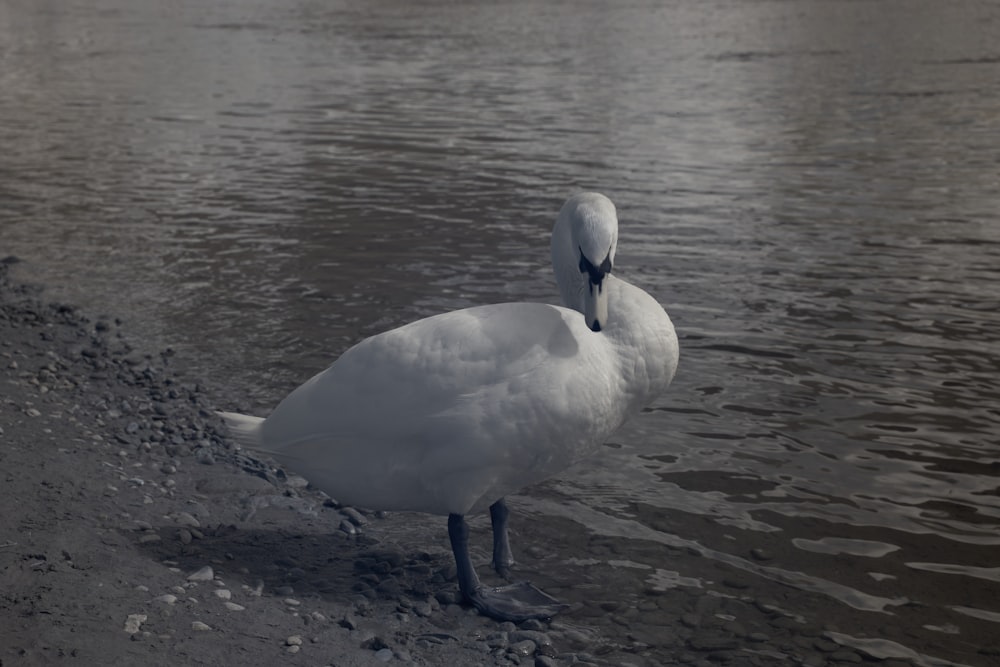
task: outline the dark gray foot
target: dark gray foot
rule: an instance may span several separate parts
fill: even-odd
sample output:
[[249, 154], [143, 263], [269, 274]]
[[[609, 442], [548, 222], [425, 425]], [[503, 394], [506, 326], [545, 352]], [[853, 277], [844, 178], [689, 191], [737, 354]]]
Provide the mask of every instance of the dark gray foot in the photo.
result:
[[569, 607], [527, 582], [522, 582], [499, 587], [489, 587], [481, 586], [466, 596], [467, 600], [483, 614], [497, 620], [518, 623], [525, 620], [550, 618]]
[[[549, 618], [567, 607], [527, 582], [498, 587], [488, 587], [481, 584], [473, 566], [468, 551], [468, 526], [462, 515], [451, 514], [448, 521], [449, 535], [455, 558], [460, 589], [465, 599], [483, 614], [498, 620], [518, 622], [533, 618]], [[493, 556], [496, 560], [496, 542]], [[509, 544], [506, 551], [509, 555]]]

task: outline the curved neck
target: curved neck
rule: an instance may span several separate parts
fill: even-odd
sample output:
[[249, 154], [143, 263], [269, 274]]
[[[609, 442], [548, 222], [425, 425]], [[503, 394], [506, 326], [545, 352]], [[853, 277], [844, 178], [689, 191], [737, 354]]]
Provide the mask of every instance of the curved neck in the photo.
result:
[[556, 280], [564, 305], [583, 313], [583, 294], [586, 287], [586, 277], [579, 269], [579, 251], [574, 245], [569, 217], [563, 210], [558, 217], [554, 226], [551, 239], [551, 261]]

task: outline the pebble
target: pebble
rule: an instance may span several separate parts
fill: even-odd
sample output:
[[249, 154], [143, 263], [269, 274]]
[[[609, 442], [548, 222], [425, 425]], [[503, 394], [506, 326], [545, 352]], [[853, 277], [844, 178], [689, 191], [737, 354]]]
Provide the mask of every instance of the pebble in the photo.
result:
[[165, 594], [154, 598], [154, 601], [165, 603], [170, 605], [175, 604], [178, 599], [176, 595], [170, 594]]
[[227, 589], [217, 589], [213, 591], [215, 596], [221, 599], [226, 600], [230, 600], [232, 595], [231, 591]]
[[141, 626], [147, 619], [147, 615], [143, 614], [129, 614], [126, 619], [124, 626], [124, 631], [131, 635], [135, 634], [139, 631]]
[[188, 512], [178, 512], [174, 518], [175, 523], [184, 526], [199, 528], [201, 525], [198, 519]]
[[345, 507], [340, 510], [343, 515], [346, 516], [349, 521], [356, 526], [363, 526], [368, 523], [367, 519], [359, 512], [355, 508]]
[[393, 659], [394, 655], [392, 649], [388, 648], [383, 648], [375, 652], [375, 658], [383, 662], [388, 662]]
[[293, 635], [286, 638], [285, 643], [288, 646], [301, 646], [303, 642], [301, 635]]
[[694, 629], [701, 625], [701, 618], [699, 615], [691, 613], [686, 613], [681, 616], [680, 621], [686, 627]]
[[35, 408], [28, 408], [26, 411], [27, 416], [35, 418], [41, 416], [41, 412]]
[[534, 641], [528, 639], [512, 643], [508, 648], [509, 652], [519, 656], [526, 657], [534, 654], [537, 649], [537, 647]]
[[211, 581], [214, 577], [214, 572], [211, 566], [205, 566], [187, 577], [187, 581]]
[[308, 480], [301, 476], [294, 474], [288, 474], [286, 478], [286, 483], [288, 487], [293, 489], [304, 490], [309, 484]]
[[514, 644], [526, 641], [531, 641], [538, 647], [543, 647], [552, 646], [553, 642], [549, 636], [543, 632], [532, 630], [522, 630], [524, 629], [509, 633], [509, 641]]
[[203, 622], [199, 621], [194, 621], [191, 625], [192, 630], [197, 631], [209, 631], [213, 628]]
[[224, 605], [228, 610], [233, 611], [241, 611], [245, 610], [245, 607], [239, 604], [231, 602], [225, 602]]

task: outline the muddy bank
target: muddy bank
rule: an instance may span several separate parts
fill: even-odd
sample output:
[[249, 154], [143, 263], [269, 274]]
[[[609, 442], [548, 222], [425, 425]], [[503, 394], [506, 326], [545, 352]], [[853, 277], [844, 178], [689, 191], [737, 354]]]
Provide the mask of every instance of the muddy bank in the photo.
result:
[[[885, 645], [862, 648], [838, 644], [836, 627], [818, 627], [785, 613], [780, 600], [753, 597], [737, 574], [718, 573], [716, 590], [655, 586], [619, 599], [615, 580], [591, 584], [588, 599], [550, 622], [496, 623], [459, 604], [444, 522], [440, 517], [372, 513], [345, 507], [308, 487], [308, 483], [234, 448], [213, 412], [222, 399], [177, 371], [171, 351], [149, 351], [128, 338], [125, 324], [47, 301], [37, 290], [10, 281], [4, 265], [0, 272], [0, 458], [3, 509], [0, 528], [0, 665], [66, 662], [80, 664], [537, 665], [847, 665], [873, 661], [888, 665], [920, 663], [884, 653]], [[513, 530], [521, 574], [553, 593], [567, 595], [585, 561], [561, 568], [560, 544], [538, 520], [516, 520]], [[487, 569], [488, 522], [474, 521], [475, 558]], [[594, 556], [615, 558], [614, 542], [588, 544]], [[698, 558], [698, 554], [664, 547], [663, 559]], [[997, 657], [983, 649], [976, 654], [983, 664]]]

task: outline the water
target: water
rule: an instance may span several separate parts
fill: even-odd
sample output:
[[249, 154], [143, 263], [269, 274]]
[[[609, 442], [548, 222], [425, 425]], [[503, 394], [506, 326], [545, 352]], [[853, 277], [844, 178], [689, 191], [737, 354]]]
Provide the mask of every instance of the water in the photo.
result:
[[819, 627], [830, 621], [842, 642], [921, 663], [987, 664], [1000, 621], [1000, 388], [1000, 222], [1000, 11], [994, 3], [887, 2], [440, 3], [232, 0], [217, 3], [6, 0], [0, 11], [0, 251], [28, 259], [19, 270], [63, 298], [122, 318], [151, 347], [174, 346], [193, 374], [207, 379], [220, 406], [264, 412], [290, 389], [364, 336], [437, 312], [503, 300], [554, 300], [546, 247], [553, 218], [567, 193], [596, 188], [617, 201], [622, 221], [619, 272], [663, 301], [681, 333], [682, 364], [671, 392], [622, 430], [600, 458], [516, 499], [524, 539], [537, 532], [559, 556], [546, 573], [562, 598], [600, 595], [633, 604], [653, 587], [672, 595], [718, 593], [724, 572], [737, 572], [752, 593]]

